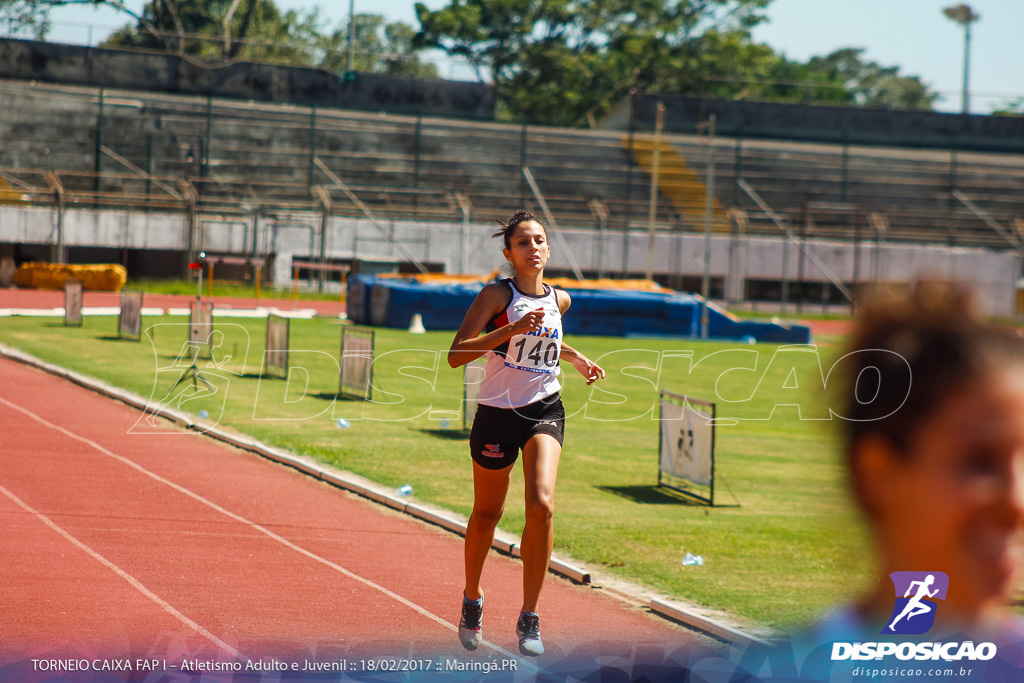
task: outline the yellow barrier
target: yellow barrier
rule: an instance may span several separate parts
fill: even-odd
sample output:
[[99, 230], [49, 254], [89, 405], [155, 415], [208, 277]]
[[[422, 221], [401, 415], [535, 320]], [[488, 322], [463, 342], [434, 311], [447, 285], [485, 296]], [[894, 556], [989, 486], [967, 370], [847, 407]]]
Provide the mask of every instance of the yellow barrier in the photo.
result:
[[441, 273], [417, 273], [413, 274], [397, 273], [383, 273], [375, 276], [375, 277], [387, 279], [413, 279], [420, 283], [427, 284], [462, 284], [488, 281], [493, 278], [489, 276], [453, 274]]
[[577, 280], [573, 278], [552, 278], [544, 280], [549, 284], [566, 289], [606, 290], [629, 291], [637, 291], [661, 293], [670, 293], [674, 290], [664, 287], [651, 280], [639, 279], [599, 279]]
[[[663, 140], [660, 145], [659, 170], [659, 192], [669, 198], [674, 208], [687, 215], [703, 214], [706, 208], [707, 194], [707, 187], [702, 177], [690, 167], [678, 149], [668, 142]], [[653, 176], [654, 142], [653, 137], [635, 136], [633, 140], [633, 160], [651, 176]], [[714, 232], [730, 232], [730, 227], [727, 215], [719, 200], [714, 197], [712, 211]], [[629, 136], [623, 136], [622, 143], [624, 147], [629, 147]]]
[[[545, 282], [554, 286], [570, 289], [632, 291], [662, 293], [670, 293], [674, 290], [664, 287], [651, 280], [639, 279], [599, 279], [577, 280], [573, 278], [547, 278]], [[497, 270], [486, 276], [438, 273], [396, 274], [384, 274], [376, 276], [380, 278], [399, 279], [415, 281], [422, 284], [433, 284], [437, 285], [450, 284], [484, 283], [493, 281], [501, 277], [501, 271]]]
[[118, 264], [95, 264], [85, 265], [53, 264], [38, 262], [24, 263], [13, 276], [13, 285], [38, 289], [63, 289], [65, 281], [69, 279], [79, 279], [83, 281], [83, 289], [93, 291], [120, 291], [126, 283], [127, 275], [126, 269]]
[[12, 187], [2, 178], [0, 178], [0, 204], [7, 204], [18, 205], [32, 202], [31, 197], [16, 188]]

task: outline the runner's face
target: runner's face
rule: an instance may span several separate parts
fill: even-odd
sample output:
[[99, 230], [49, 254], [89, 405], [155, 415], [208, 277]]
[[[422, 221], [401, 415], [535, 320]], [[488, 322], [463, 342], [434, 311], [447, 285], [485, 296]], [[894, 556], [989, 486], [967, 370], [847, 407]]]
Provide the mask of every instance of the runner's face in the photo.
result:
[[868, 488], [876, 488], [876, 520], [888, 571], [943, 571], [950, 577], [947, 603], [957, 613], [972, 616], [1001, 605], [1016, 587], [1024, 554], [1022, 535], [1024, 528], [1024, 368], [1017, 367], [960, 388], [920, 427], [905, 458], [887, 457]]
[[548, 261], [550, 254], [550, 249], [544, 228], [537, 222], [532, 220], [523, 222], [517, 225], [510, 240], [510, 248], [504, 249], [504, 255], [513, 265], [517, 272], [527, 272], [531, 270], [542, 270]]

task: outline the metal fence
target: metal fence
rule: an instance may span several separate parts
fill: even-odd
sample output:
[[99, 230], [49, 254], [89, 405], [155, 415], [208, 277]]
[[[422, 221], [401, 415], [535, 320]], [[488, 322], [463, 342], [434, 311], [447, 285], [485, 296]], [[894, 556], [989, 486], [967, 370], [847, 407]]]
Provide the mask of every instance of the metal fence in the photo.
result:
[[[366, 216], [376, 220], [489, 221], [524, 207], [539, 212], [541, 195], [559, 226], [622, 232], [625, 245], [632, 233], [670, 234], [711, 232], [739, 239], [775, 237], [796, 245], [792, 257], [801, 270], [794, 279], [818, 282], [809, 292], [786, 285], [788, 264], [780, 264], [781, 298], [843, 298], [843, 287], [879, 275], [869, 252], [892, 244], [932, 244], [952, 249], [971, 247], [1020, 253], [1024, 231], [1024, 156], [959, 152], [953, 144], [946, 150], [905, 150], [688, 135], [661, 136], [657, 191], [652, 192], [653, 135], [618, 131], [576, 130], [262, 104], [203, 98], [8, 82], [0, 84], [0, 202], [55, 206], [59, 214], [76, 207], [179, 212], [198, 222], [205, 215], [244, 217], [303, 211], [315, 216]], [[823, 240], [850, 245], [855, 262], [853, 283], [848, 276], [826, 277], [805, 245]], [[601, 264], [605, 275], [636, 275], [636, 267]], [[522, 169], [529, 168], [541, 194], [532, 192]], [[676, 280], [682, 284], [692, 267], [680, 265]], [[53, 246], [63, 254], [62, 231], [57, 230]], [[709, 293], [722, 292], [725, 283], [719, 277]]]

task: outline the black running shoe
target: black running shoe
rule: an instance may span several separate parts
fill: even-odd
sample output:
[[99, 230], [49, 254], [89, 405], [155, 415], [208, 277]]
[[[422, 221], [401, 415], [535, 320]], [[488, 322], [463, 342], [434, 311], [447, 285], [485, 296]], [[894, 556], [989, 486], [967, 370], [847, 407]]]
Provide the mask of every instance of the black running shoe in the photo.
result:
[[519, 640], [521, 654], [529, 656], [538, 656], [544, 654], [544, 648], [540, 637], [539, 620], [539, 616], [535, 614], [521, 614], [517, 623], [516, 629]]
[[460, 621], [459, 626], [459, 639], [463, 646], [468, 650], [473, 650], [477, 649], [482, 639], [482, 597], [480, 603], [467, 603], [464, 599], [462, 604]]

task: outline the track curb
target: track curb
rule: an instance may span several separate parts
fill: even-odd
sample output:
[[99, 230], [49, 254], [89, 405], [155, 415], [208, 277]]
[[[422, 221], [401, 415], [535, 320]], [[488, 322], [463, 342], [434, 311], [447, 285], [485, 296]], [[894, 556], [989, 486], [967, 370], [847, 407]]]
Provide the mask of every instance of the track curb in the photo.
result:
[[[293, 454], [250, 437], [198, 422], [188, 413], [160, 405], [159, 416], [198, 433], [289, 467], [314, 478], [462, 536], [466, 534], [466, 523], [448, 512], [408, 501], [392, 494], [390, 490], [365, 479], [325, 467], [307, 458]], [[38, 369], [125, 404], [144, 413], [152, 411], [153, 405], [141, 396], [90, 377], [42, 360], [22, 351], [0, 344], [0, 357]], [[647, 603], [633, 599], [629, 601], [648, 608], [654, 613], [738, 646], [758, 645], [771, 646], [767, 641], [695, 612], [689, 607], [659, 598], [653, 598]], [[548, 570], [576, 582], [597, 587], [588, 571], [553, 555]], [[491, 547], [512, 557], [521, 557], [517, 538], [498, 532]]]

